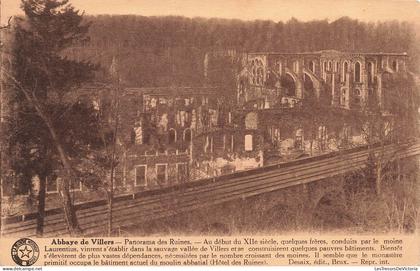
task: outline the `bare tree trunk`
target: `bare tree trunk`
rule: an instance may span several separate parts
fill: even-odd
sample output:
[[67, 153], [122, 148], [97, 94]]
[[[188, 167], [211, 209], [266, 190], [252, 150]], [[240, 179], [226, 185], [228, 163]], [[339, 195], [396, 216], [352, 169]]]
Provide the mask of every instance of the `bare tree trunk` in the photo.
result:
[[[112, 235], [113, 223], [113, 218], [112, 220], [113, 212], [113, 191], [108, 191], [107, 195], [108, 201], [108, 236], [110, 236]], [[113, 182], [111, 182], [111, 187], [113, 184]], [[114, 189], [112, 188], [111, 188], [112, 190]]]
[[375, 183], [376, 187], [375, 191], [378, 196], [381, 194], [381, 189], [382, 171], [382, 165], [381, 160], [380, 162], [378, 158], [378, 161], [376, 171], [376, 181]]
[[59, 191], [62, 198], [64, 212], [68, 226], [69, 231], [72, 236], [79, 235], [81, 234], [81, 230], [79, 226], [75, 210], [73, 204], [71, 200], [70, 187], [70, 181], [73, 175], [71, 166], [56, 132], [49, 119], [42, 111], [37, 109], [39, 114], [46, 124], [53, 140], [55, 146], [57, 150], [61, 161], [66, 172], [66, 177], [61, 180], [61, 184], [59, 186]]
[[116, 160], [117, 145], [117, 141], [119, 121], [119, 78], [117, 78], [117, 85], [115, 86], [114, 99], [114, 121], [113, 141], [111, 161], [111, 169], [110, 184], [110, 188], [108, 192], [108, 205], [109, 209], [108, 218], [108, 236], [112, 236], [113, 224], [113, 209], [114, 187], [114, 182], [115, 182], [114, 178], [116, 166], [115, 160]]
[[404, 223], [406, 214], [406, 210], [407, 204], [406, 200], [404, 198], [404, 201], [402, 213], [400, 218], [399, 219], [399, 227], [398, 232], [401, 233], [403, 232], [404, 228]]
[[42, 237], [43, 236], [44, 228], [45, 208], [46, 192], [46, 176], [39, 176], [40, 185], [38, 199], [38, 208], [37, 227], [36, 232], [38, 237]]

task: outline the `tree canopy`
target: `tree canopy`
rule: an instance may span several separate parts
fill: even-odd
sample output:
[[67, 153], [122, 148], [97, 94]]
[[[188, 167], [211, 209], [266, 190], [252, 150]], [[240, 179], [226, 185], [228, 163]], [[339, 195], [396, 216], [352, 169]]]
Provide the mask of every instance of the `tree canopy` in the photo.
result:
[[[229, 19], [220, 19], [190, 18], [173, 16], [159, 17], [149, 17], [130, 15], [102, 15], [100, 16], [87, 16], [85, 20], [90, 22], [89, 39], [80, 42], [67, 51], [68, 56], [83, 59], [88, 59], [103, 64], [102, 80], [106, 80], [106, 69], [110, 66], [113, 55], [118, 55], [122, 65], [121, 76], [124, 83], [134, 86], [202, 85], [205, 81], [203, 67], [205, 54], [210, 51], [233, 50], [237, 53], [263, 51], [272, 51], [289, 53], [314, 51], [330, 49], [352, 52], [407, 52], [411, 58], [410, 67], [412, 71], [417, 71], [420, 47], [415, 35], [416, 30], [414, 26], [406, 22], [391, 21], [368, 23], [345, 17], [333, 21], [321, 20], [302, 22], [293, 18], [286, 22], [278, 22], [261, 20], [253, 21], [245, 21]], [[221, 74], [226, 73], [222, 69]]]
[[[88, 62], [82, 62], [67, 58], [62, 54], [63, 50], [76, 43], [83, 41], [88, 29], [89, 25], [83, 22], [83, 17], [65, 0], [22, 0], [22, 8], [25, 13], [25, 17], [17, 19], [14, 29], [14, 37], [12, 49], [12, 63], [10, 71], [4, 71], [11, 86], [8, 97], [8, 101], [13, 111], [8, 121], [9, 127], [9, 157], [15, 176], [12, 180], [19, 189], [26, 191], [31, 187], [31, 178], [36, 175], [40, 177], [40, 201], [45, 199], [45, 187], [46, 179], [59, 171], [63, 182], [59, 187], [63, 200], [65, 212], [71, 228], [78, 227], [71, 204], [69, 190], [72, 182], [77, 182], [77, 164], [95, 148], [100, 145], [99, 135], [94, 132], [98, 130], [98, 124], [95, 111], [91, 100], [82, 98], [79, 92], [81, 84], [92, 79], [94, 75], [95, 66]], [[38, 203], [42, 206], [43, 202]]]

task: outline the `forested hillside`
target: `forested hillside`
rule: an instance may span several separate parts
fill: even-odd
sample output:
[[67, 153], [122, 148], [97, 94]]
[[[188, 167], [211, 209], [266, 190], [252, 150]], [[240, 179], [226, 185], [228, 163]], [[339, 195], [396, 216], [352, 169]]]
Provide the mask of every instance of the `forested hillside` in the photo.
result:
[[[367, 23], [344, 17], [332, 22], [322, 20], [303, 22], [293, 19], [286, 22], [260, 21], [242, 21], [238, 20], [173, 17], [147, 17], [130, 15], [124, 16], [104, 16], [86, 17], [92, 24], [88, 40], [81, 45], [77, 45], [70, 53], [73, 56], [100, 62], [102, 66], [102, 75], [106, 75], [113, 57], [117, 57], [124, 84], [138, 86], [201, 85], [205, 83], [203, 76], [203, 65], [206, 51], [233, 50], [237, 52], [264, 51], [301, 52], [331, 49], [354, 52], [406, 52], [412, 57], [411, 70], [416, 71], [420, 48], [416, 35], [416, 27], [406, 22], [391, 21], [387, 22]], [[220, 78], [239, 67], [226, 63], [228, 67], [222, 68], [226, 65], [215, 65], [209, 74], [210, 78]]]

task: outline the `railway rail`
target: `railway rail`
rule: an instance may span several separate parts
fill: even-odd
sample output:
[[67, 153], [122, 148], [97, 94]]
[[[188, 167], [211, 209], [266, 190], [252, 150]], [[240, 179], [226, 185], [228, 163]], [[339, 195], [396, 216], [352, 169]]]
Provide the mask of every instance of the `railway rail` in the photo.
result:
[[[171, 216], [196, 209], [219, 204], [225, 202], [262, 194], [293, 186], [326, 179], [335, 176], [353, 171], [364, 167], [370, 150], [366, 147], [359, 147], [354, 149], [307, 158], [299, 159], [294, 161], [231, 174], [214, 178], [210, 178], [152, 191], [147, 191], [116, 197], [114, 201], [113, 214], [113, 226], [117, 229], [123, 227], [134, 226], [155, 219]], [[81, 204], [76, 206], [79, 223], [85, 235], [100, 235], [106, 232], [108, 212], [108, 207], [105, 199]], [[2, 236], [35, 236], [37, 213], [2, 219]], [[50, 237], [63, 236], [68, 235], [67, 225], [61, 208], [47, 211], [44, 223], [44, 237]], [[398, 146], [391, 145], [372, 148], [376, 153], [389, 158], [397, 157], [402, 158], [420, 155], [420, 141], [415, 141]]]

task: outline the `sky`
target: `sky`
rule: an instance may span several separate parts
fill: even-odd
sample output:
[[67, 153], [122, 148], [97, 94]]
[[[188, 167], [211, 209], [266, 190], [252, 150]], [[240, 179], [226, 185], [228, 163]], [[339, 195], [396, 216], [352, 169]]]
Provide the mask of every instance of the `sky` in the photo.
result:
[[[345, 16], [365, 21], [404, 20], [420, 23], [420, 0], [69, 0], [76, 8], [92, 15], [97, 14], [137, 14], [145, 16], [172, 15], [179, 15], [189, 17], [208, 17], [233, 18], [246, 20], [265, 19], [277, 21], [286, 21], [292, 17], [302, 21], [317, 19], [327, 19], [331, 21], [340, 17]], [[0, 0], [2, 5], [2, 22], [6, 22], [8, 17], [21, 13], [20, 7], [20, 0]]]

